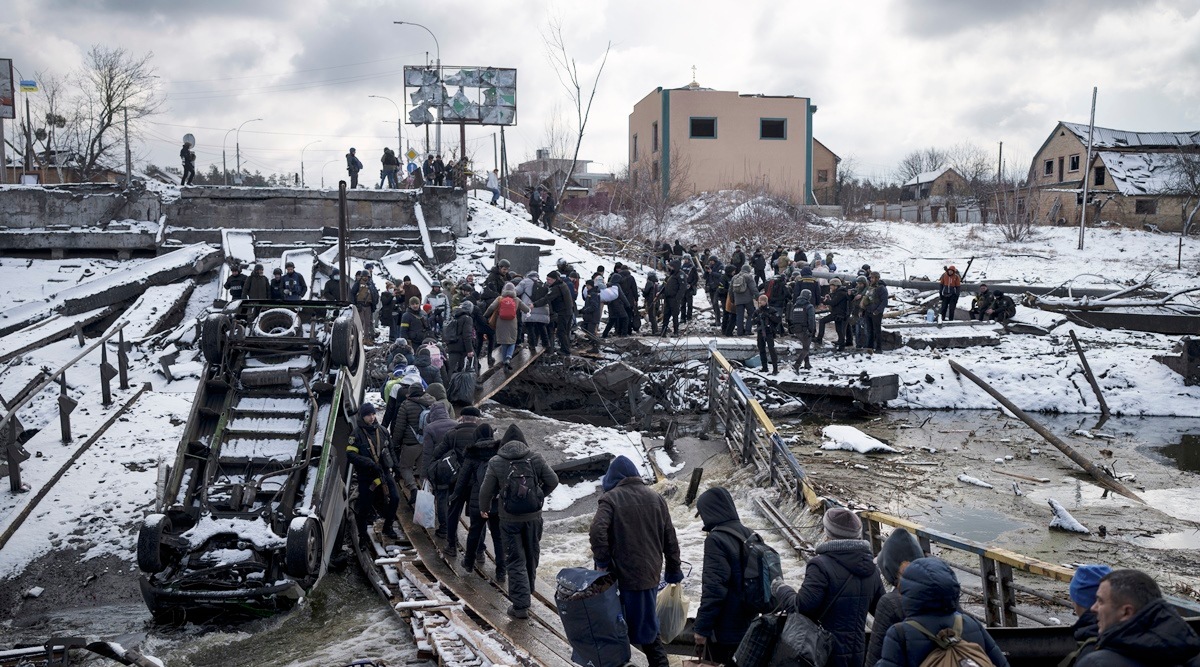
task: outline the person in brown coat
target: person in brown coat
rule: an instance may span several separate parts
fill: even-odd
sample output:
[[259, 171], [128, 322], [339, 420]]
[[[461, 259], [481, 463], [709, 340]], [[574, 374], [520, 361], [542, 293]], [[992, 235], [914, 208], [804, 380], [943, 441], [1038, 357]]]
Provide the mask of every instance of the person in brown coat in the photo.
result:
[[517, 313], [529, 313], [532, 308], [516, 296], [515, 286], [511, 283], [505, 283], [502, 289], [501, 296], [497, 298], [489, 305], [484, 314], [485, 319], [490, 319], [495, 313], [495, 339], [502, 352], [502, 360], [507, 370], [512, 370], [511, 361], [518, 339], [518, 324]]
[[659, 626], [655, 610], [657, 588], [665, 560], [665, 580], [669, 583], [677, 583], [683, 580], [679, 544], [666, 502], [661, 495], [647, 487], [635, 465], [626, 456], [618, 456], [611, 464], [602, 482], [603, 491], [589, 533], [596, 569], [611, 570], [616, 576], [620, 598], [628, 629], [629, 641], [645, 653], [650, 667], [668, 667], [668, 656], [659, 634]]

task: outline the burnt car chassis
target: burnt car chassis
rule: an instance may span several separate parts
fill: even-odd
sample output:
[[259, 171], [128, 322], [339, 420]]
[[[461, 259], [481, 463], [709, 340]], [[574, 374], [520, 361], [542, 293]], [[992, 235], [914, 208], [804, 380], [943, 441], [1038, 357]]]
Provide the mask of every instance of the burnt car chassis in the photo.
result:
[[365, 364], [360, 323], [352, 308], [329, 302], [236, 301], [203, 319], [200, 346], [205, 366], [174, 462], [160, 471], [156, 507], [139, 528], [137, 555], [142, 596], [156, 620], [167, 622], [264, 615], [293, 606], [326, 572], [349, 498], [345, 449], [364, 390]]

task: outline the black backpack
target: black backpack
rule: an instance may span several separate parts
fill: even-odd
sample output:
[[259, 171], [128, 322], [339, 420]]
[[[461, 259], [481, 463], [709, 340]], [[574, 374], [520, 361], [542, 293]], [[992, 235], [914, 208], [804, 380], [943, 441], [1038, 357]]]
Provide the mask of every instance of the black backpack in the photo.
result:
[[732, 536], [740, 543], [743, 562], [742, 592], [743, 604], [749, 609], [757, 613], [769, 613], [777, 607], [777, 601], [771, 591], [771, 581], [782, 576], [781, 561], [778, 552], [763, 541], [760, 535], [752, 532], [748, 537], [744, 537], [731, 527], [719, 526], [715, 529], [724, 532]]
[[506, 485], [502, 495], [503, 509], [509, 514], [513, 515], [534, 513], [541, 510], [544, 498], [542, 490], [534, 470], [532, 460], [529, 456], [524, 458], [510, 461]]
[[462, 323], [460, 320], [461, 318], [456, 317], [450, 324], [445, 327], [443, 334], [443, 339], [445, 343], [450, 344], [458, 343], [462, 339], [461, 332]]
[[453, 485], [461, 465], [457, 452], [452, 449], [441, 458], [434, 462], [429, 472], [433, 484], [442, 487], [447, 487]]

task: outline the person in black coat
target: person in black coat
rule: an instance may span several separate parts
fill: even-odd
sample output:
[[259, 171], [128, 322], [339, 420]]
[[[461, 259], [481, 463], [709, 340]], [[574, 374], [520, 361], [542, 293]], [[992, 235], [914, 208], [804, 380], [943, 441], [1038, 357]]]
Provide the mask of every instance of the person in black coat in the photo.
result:
[[193, 185], [195, 174], [195, 165], [196, 155], [190, 143], [184, 142], [180, 152], [180, 156], [183, 168], [181, 183], [182, 186], [188, 186]]
[[365, 402], [360, 406], [351, 442], [346, 449], [348, 460], [355, 470], [358, 486], [358, 499], [356, 509], [356, 526], [361, 543], [369, 542], [367, 529], [376, 493], [383, 492], [387, 505], [383, 534], [391, 538], [398, 538], [394, 526], [397, 516], [400, 495], [397, 485], [388, 469], [391, 465], [388, 431], [376, 422], [376, 410], [373, 404]]
[[754, 273], [754, 278], [760, 290], [765, 284], [767, 280], [765, 272], [766, 266], [766, 258], [761, 248], [757, 248], [751, 258], [751, 263]]
[[682, 321], [686, 323], [690, 321], [694, 313], [694, 299], [699, 282], [699, 276], [698, 267], [693, 263], [690, 255], [684, 255], [681, 264], [681, 272], [685, 287], [683, 296], [680, 306], [680, 313]]
[[695, 615], [693, 629], [695, 644], [704, 647], [703, 654], [711, 661], [725, 665], [732, 665], [732, 658], [751, 621], [758, 615], [744, 604], [742, 593], [742, 574], [745, 567], [742, 544], [753, 532], [742, 524], [732, 497], [724, 487], [713, 487], [702, 493], [695, 504], [703, 523], [703, 531], [708, 533], [704, 543], [701, 600]]
[[1072, 627], [1073, 635], [1077, 643], [1077, 650], [1065, 659], [1062, 664], [1073, 665], [1086, 654], [1095, 650], [1095, 644], [1099, 634], [1099, 623], [1097, 615], [1091, 608], [1095, 603], [1097, 590], [1102, 579], [1113, 570], [1108, 565], [1085, 564], [1076, 567], [1069, 589], [1069, 594], [1077, 619]]
[[270, 299], [272, 300], [279, 301], [283, 299], [283, 287], [282, 283], [283, 277], [283, 273], [281, 269], [277, 268], [273, 270], [273, 276], [270, 282]]
[[1160, 667], [1173, 666], [1200, 667], [1200, 638], [1163, 598], [1161, 591], [1153, 579], [1141, 571], [1126, 569], [1113, 571], [1103, 578], [1096, 592], [1096, 600], [1091, 608], [1097, 615], [1099, 634], [1094, 651], [1085, 655], [1076, 662], [1077, 667]]
[[242, 292], [242, 298], [250, 300], [265, 300], [271, 297], [271, 292], [270, 283], [264, 272], [264, 268], [262, 264], [257, 264], [251, 274], [246, 277]]
[[778, 578], [772, 584], [772, 591], [778, 599], [780, 608], [790, 613], [804, 614], [833, 634], [833, 650], [828, 663], [831, 667], [861, 667], [865, 654], [865, 620], [868, 612], [873, 613], [885, 591], [868, 542], [862, 539], [862, 523], [852, 511], [838, 506], [825, 511], [823, 522], [827, 540], [817, 547], [815, 556], [808, 561], [802, 586], [798, 592]]
[[772, 374], [779, 374], [778, 356], [775, 345], [776, 332], [781, 325], [782, 321], [781, 313], [775, 308], [769, 305], [769, 298], [765, 295], [760, 295], [756, 301], [757, 307], [752, 317], [757, 335], [757, 344], [761, 366], [764, 371], [766, 370], [769, 356], [772, 367]]
[[570, 356], [570, 332], [573, 326], [574, 306], [570, 291], [563, 279], [557, 271], [552, 270], [547, 275], [546, 284], [549, 290], [547, 295], [533, 303], [533, 307], [550, 306], [552, 322], [555, 326], [555, 333], [560, 347], [561, 355]]
[[885, 594], [880, 600], [873, 615], [873, 622], [871, 630], [871, 639], [867, 649], [865, 665], [875, 665], [881, 656], [884, 640], [888, 630], [891, 626], [904, 620], [904, 615], [899, 587], [902, 573], [909, 563], [925, 556], [916, 538], [905, 529], [894, 529], [875, 559], [886, 584], [893, 586], [893, 590]]
[[916, 622], [935, 636], [944, 629], [953, 627], [957, 619], [962, 619], [962, 640], [977, 644], [983, 649], [996, 667], [1009, 667], [1006, 657], [982, 624], [974, 619], [959, 612], [960, 585], [953, 571], [948, 564], [936, 557], [926, 557], [911, 562], [902, 575], [901, 596], [906, 622], [893, 625], [886, 633], [881, 656], [875, 667], [919, 667], [935, 647], [934, 642], [906, 621]]
[[646, 318], [649, 322], [651, 326], [651, 333], [656, 336], [659, 334], [658, 327], [661, 308], [661, 304], [659, 292], [662, 286], [659, 282], [656, 271], [649, 271], [646, 280], [645, 285], [642, 289], [642, 295], [646, 310]]
[[663, 303], [662, 326], [661, 336], [666, 337], [669, 323], [673, 328], [673, 335], [679, 336], [680, 305], [686, 291], [686, 283], [681, 272], [681, 263], [677, 260], [671, 260], [668, 266], [669, 273], [663, 285], [661, 295]]
[[224, 284], [224, 288], [229, 292], [230, 297], [230, 301], [241, 300], [246, 278], [242, 273], [241, 264], [235, 264], [230, 267], [230, 274]]
[[[488, 463], [498, 452], [500, 444], [494, 437], [491, 426], [485, 423], [476, 426], [473, 432], [475, 441], [467, 446], [454, 492], [454, 497], [465, 499], [464, 505], [468, 512], [469, 526], [465, 549], [461, 563], [464, 569], [471, 571], [483, 562], [484, 538], [490, 531], [496, 563], [496, 582], [501, 585], [506, 583], [505, 552], [499, 529], [499, 516], [498, 499], [493, 501], [491, 508], [480, 507], [480, 490]], [[481, 516], [486, 510], [487, 518]]]
[[837, 351], [844, 351], [846, 342], [846, 325], [849, 315], [850, 297], [848, 292], [842, 287], [840, 279], [834, 278], [830, 280], [830, 292], [826, 299], [829, 309], [828, 315], [820, 319], [818, 333], [815, 340], [819, 345], [823, 340], [825, 325], [829, 322], [833, 321], [837, 334]]

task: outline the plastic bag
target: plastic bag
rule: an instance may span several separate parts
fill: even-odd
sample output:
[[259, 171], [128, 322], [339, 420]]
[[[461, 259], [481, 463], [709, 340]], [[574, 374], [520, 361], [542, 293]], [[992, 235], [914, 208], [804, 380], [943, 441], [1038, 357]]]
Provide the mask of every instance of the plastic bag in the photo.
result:
[[687, 619], [687, 615], [690, 603], [683, 595], [682, 584], [669, 584], [658, 593], [656, 604], [656, 613], [659, 623], [659, 634], [664, 644], [669, 644], [684, 631]]
[[435, 497], [427, 480], [418, 492], [414, 510], [414, 521], [419, 525], [429, 530], [433, 530], [436, 525], [436, 520]]

